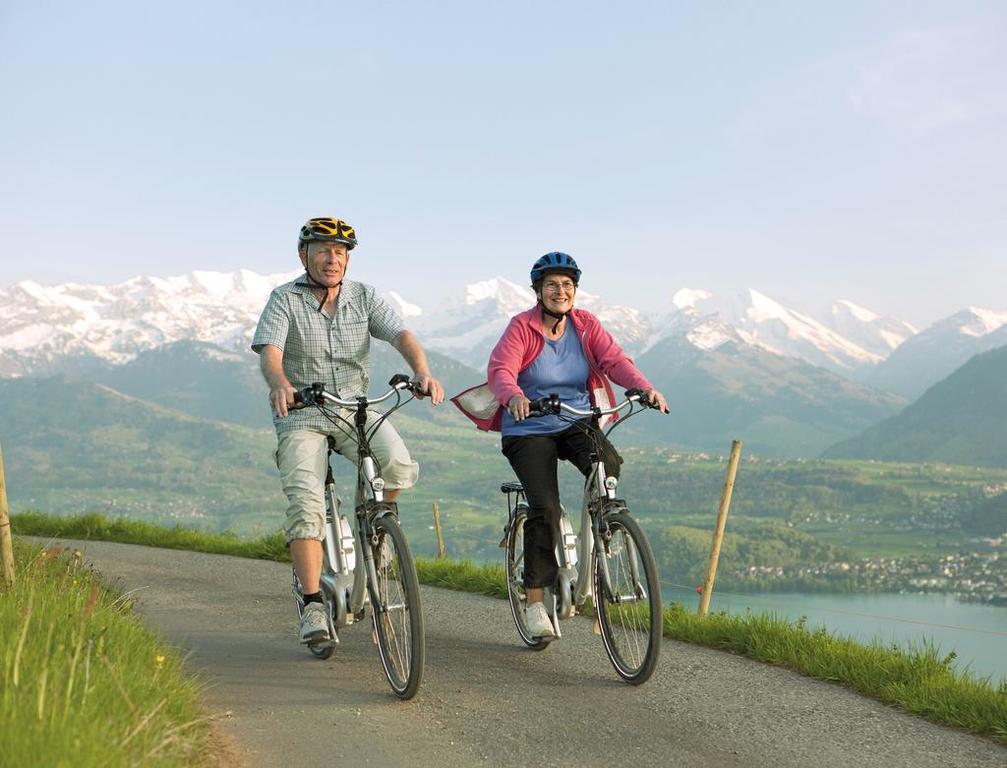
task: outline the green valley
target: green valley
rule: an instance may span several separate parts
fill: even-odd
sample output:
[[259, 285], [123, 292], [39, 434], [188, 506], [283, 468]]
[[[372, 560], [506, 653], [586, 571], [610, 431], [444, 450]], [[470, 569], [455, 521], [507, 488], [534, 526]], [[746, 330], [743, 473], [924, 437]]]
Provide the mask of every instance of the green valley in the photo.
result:
[[[1007, 594], [1007, 557], [1002, 556], [1007, 525], [1007, 469], [858, 461], [769, 459], [746, 454], [739, 471], [718, 582], [725, 589], [915, 590], [956, 592], [977, 599]], [[274, 432], [195, 417], [122, 394], [104, 386], [58, 378], [0, 381], [0, 408], [7, 414], [0, 429], [12, 508], [60, 514], [91, 512], [252, 536], [270, 533], [280, 526], [285, 505], [272, 460]], [[402, 516], [418, 554], [436, 552], [431, 510], [439, 503], [449, 556], [480, 561], [495, 560], [507, 509], [498, 485], [512, 476], [494, 435], [479, 432], [449, 405], [436, 409], [420, 401], [394, 416], [421, 467], [420, 484], [401, 501]], [[665, 579], [693, 587], [702, 581], [727, 459], [666, 448], [621, 448], [625, 461], [620, 489], [652, 538]], [[573, 508], [579, 507], [580, 477], [566, 466], [561, 473], [562, 495]], [[352, 475], [349, 462], [337, 462], [337, 481], [345, 489]], [[633, 420], [638, 425], [667, 417], [645, 412]]]

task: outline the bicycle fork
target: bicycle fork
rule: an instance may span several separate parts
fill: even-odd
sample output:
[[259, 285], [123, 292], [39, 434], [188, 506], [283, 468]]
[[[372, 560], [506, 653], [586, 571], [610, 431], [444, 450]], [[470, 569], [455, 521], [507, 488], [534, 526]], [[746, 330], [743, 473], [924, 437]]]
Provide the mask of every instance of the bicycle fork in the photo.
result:
[[608, 562], [609, 531], [601, 529], [604, 516], [616, 505], [628, 512], [616, 497], [617, 478], [606, 474], [604, 464], [599, 461], [595, 465], [586, 482], [582, 509], [579, 548], [581, 562], [589, 563], [589, 567], [583, 569], [578, 579], [574, 596], [577, 607], [581, 609], [589, 596], [597, 603], [598, 596], [594, 589], [594, 570], [598, 571], [598, 584], [611, 602], [627, 602], [647, 597], [641, 584], [638, 559], [631, 539], [626, 539], [625, 544], [636, 598], [617, 598], [612, 587]]
[[[598, 576], [598, 590], [607, 602], [614, 604], [625, 604], [646, 601], [648, 596], [641, 577], [640, 567], [641, 563], [635, 543], [631, 537], [620, 537], [613, 548], [611, 529], [603, 522], [612, 514], [630, 514], [628, 510], [621, 501], [600, 499], [595, 502], [597, 508], [590, 517], [593, 534], [596, 545], [592, 552]], [[631, 594], [627, 594], [623, 584], [612, 585], [609, 559], [623, 560], [628, 564]]]
[[[368, 589], [373, 590], [370, 601], [376, 622], [381, 618], [376, 613], [391, 610], [401, 610], [404, 606], [387, 604], [377, 593], [379, 583], [378, 568], [387, 569], [388, 563], [375, 561], [375, 555], [384, 560], [387, 554], [383, 546], [379, 552], [375, 548], [378, 542], [373, 529], [373, 523], [385, 514], [393, 514], [393, 505], [384, 503], [384, 482], [377, 470], [374, 459], [370, 456], [366, 456], [361, 459], [360, 475], [362, 479], [358, 487], [357, 508], [358, 533], [363, 555], [363, 567], [356, 570], [352, 598], [353, 605], [362, 605], [367, 596]], [[378, 504], [387, 508], [374, 512], [370, 512]], [[373, 641], [377, 643], [377, 634], [372, 634]]]

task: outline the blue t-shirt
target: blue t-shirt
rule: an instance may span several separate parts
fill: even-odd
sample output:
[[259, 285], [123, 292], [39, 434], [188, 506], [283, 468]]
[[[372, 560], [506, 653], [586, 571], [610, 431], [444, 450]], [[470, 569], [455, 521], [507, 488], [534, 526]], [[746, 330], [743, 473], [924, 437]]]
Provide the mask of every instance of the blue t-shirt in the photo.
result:
[[[556, 393], [561, 401], [577, 409], [586, 410], [591, 407], [587, 389], [589, 366], [577, 331], [568, 323], [563, 336], [556, 340], [546, 339], [542, 350], [533, 362], [518, 375], [517, 382], [527, 398], [533, 400]], [[571, 425], [556, 415], [529, 418], [517, 423], [505, 408], [502, 418], [501, 430], [502, 436], [518, 436], [552, 434], [566, 429]]]

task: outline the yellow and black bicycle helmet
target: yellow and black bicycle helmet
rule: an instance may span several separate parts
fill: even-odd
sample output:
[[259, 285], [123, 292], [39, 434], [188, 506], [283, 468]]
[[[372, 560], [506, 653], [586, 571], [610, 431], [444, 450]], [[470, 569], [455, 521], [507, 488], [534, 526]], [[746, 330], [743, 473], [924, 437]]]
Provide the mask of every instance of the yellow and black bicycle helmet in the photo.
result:
[[330, 217], [317, 217], [310, 219], [301, 227], [298, 240], [298, 248], [311, 241], [336, 242], [345, 244], [348, 250], [352, 250], [357, 244], [355, 229], [345, 221]]

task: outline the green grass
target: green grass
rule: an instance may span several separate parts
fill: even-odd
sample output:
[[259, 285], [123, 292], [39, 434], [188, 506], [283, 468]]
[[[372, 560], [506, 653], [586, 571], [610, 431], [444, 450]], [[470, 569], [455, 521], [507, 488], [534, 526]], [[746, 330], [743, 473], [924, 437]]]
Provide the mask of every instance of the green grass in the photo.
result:
[[[808, 676], [840, 684], [927, 719], [991, 738], [1007, 746], [1007, 682], [995, 687], [988, 679], [979, 679], [953, 668], [954, 654], [942, 656], [934, 646], [926, 644], [906, 650], [877, 643], [866, 645], [828, 633], [825, 629], [809, 630], [803, 620], [794, 622], [768, 614], [734, 615], [720, 612], [702, 618], [676, 603], [665, 609], [663, 634], [668, 638], [743, 655], [767, 663], [786, 667]], [[144, 523], [105, 520], [99, 516], [56, 518], [35, 514], [13, 516], [12, 525], [14, 533], [122, 541], [262, 558], [288, 559], [276, 535], [254, 540], [177, 529], [164, 529]], [[504, 571], [500, 565], [417, 558], [417, 569], [422, 583], [506, 599]]]
[[258, 538], [241, 538], [232, 533], [214, 533], [178, 526], [170, 528], [148, 522], [123, 519], [110, 519], [98, 513], [55, 518], [35, 511], [11, 516], [12, 530], [19, 535], [110, 541], [243, 557], [279, 561], [290, 561], [282, 533], [278, 532]]
[[503, 599], [507, 599], [507, 592], [504, 567], [498, 564], [475, 564], [469, 561], [440, 560], [423, 558], [417, 558], [416, 565], [419, 578], [423, 584], [484, 595]]
[[79, 552], [67, 553], [57, 549], [45, 549], [14, 540], [16, 580], [11, 590], [0, 593], [0, 763], [13, 766], [206, 766], [216, 764], [211, 751], [210, 724], [199, 707], [200, 682], [184, 673], [180, 654], [143, 627], [127, 599], [106, 588], [83, 564]]

